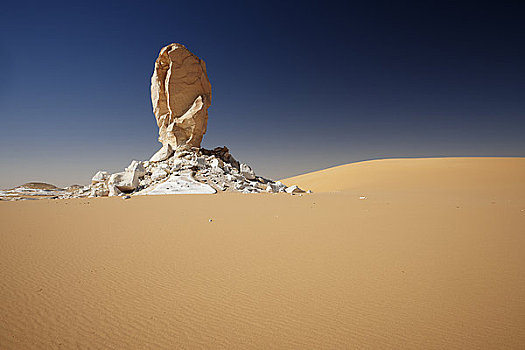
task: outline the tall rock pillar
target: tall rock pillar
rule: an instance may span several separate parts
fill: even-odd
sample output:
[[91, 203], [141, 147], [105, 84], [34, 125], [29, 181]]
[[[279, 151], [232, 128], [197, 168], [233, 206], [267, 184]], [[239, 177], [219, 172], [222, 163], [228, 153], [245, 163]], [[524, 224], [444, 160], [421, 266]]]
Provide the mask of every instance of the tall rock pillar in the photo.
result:
[[183, 45], [174, 43], [162, 48], [156, 61], [154, 70], [151, 80], [151, 97], [153, 110], [159, 129], [159, 141], [166, 147], [170, 146], [174, 149], [182, 147], [200, 147], [203, 136], [206, 132], [208, 115], [207, 110], [211, 104], [211, 85], [207, 76], [205, 62], [193, 54]]

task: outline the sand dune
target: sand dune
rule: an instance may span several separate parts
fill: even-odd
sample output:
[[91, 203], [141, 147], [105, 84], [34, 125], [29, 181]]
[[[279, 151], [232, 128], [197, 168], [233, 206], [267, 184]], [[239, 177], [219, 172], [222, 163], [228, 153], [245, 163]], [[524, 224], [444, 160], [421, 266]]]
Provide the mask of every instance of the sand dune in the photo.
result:
[[0, 202], [0, 349], [171, 349], [178, 348], [269, 349], [525, 349], [525, 159], [450, 159], [386, 160], [352, 164], [289, 179], [316, 192], [310, 195], [260, 194], [252, 195], [234, 194], [112, 198]]
[[470, 191], [482, 194], [498, 191], [523, 191], [525, 187], [525, 158], [410, 158], [406, 159], [388, 159], [365, 161], [335, 167], [302, 175], [283, 180], [285, 183], [294, 184], [319, 192], [362, 191], [371, 190], [411, 190], [434, 191], [449, 190]]

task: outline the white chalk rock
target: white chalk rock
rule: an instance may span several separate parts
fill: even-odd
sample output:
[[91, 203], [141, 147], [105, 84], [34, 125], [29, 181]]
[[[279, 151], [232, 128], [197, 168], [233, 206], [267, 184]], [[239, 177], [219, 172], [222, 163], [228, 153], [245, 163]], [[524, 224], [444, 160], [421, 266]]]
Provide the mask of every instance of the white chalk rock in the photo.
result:
[[139, 181], [139, 185], [143, 187], [147, 187], [148, 186], [152, 183], [152, 179], [150, 177], [146, 177], [144, 178]]
[[178, 194], [213, 194], [217, 191], [212, 187], [208, 185], [201, 183], [197, 181], [189, 174], [185, 174], [183, 175], [172, 175], [165, 181], [154, 186], [152, 186], [138, 193], [140, 195], [155, 195]]
[[117, 196], [121, 194], [122, 192], [113, 184], [108, 184], [109, 196]]
[[142, 162], [134, 160], [133, 160], [131, 164], [125, 169], [127, 171], [125, 172], [133, 173], [133, 175], [138, 177], [142, 177], [146, 174], [146, 170], [143, 165]]
[[166, 160], [172, 156], [174, 152], [170, 144], [164, 144], [150, 159], [151, 162], [158, 162]]
[[247, 179], [249, 180], [253, 180], [256, 178], [255, 173], [251, 168], [251, 167], [246, 164], [242, 163], [241, 165], [240, 163], [240, 171], [243, 176]]
[[210, 166], [213, 168], [223, 168], [224, 164], [222, 160], [216, 158], [212, 158], [210, 162]]
[[92, 180], [92, 184], [95, 184], [101, 182], [105, 182], [107, 181], [109, 177], [109, 173], [106, 171], [99, 171], [93, 176]]
[[305, 191], [299, 188], [296, 184], [285, 189], [286, 192], [290, 194], [293, 194], [304, 193]]
[[139, 184], [139, 179], [145, 175], [146, 171], [141, 162], [134, 160], [126, 169], [125, 171], [114, 174], [110, 176], [108, 183], [116, 186], [120, 191], [127, 192], [135, 190]]
[[279, 189], [279, 192], [285, 192], [286, 186], [280, 181], [276, 181], [275, 184]]
[[117, 187], [120, 191], [127, 192], [135, 190], [139, 184], [139, 180], [146, 174], [146, 170], [140, 161], [133, 160], [131, 164], [126, 168], [124, 172], [115, 173], [110, 176], [108, 181], [108, 185], [113, 185]]
[[157, 181], [162, 179], [168, 176], [168, 172], [164, 169], [160, 168], [155, 168], [155, 169], [152, 173], [151, 178], [153, 181]]
[[106, 187], [105, 183], [98, 183], [91, 188], [90, 197], [103, 197], [108, 196], [109, 192], [107, 187]]
[[116, 173], [111, 175], [108, 182], [108, 186], [114, 185], [121, 191], [127, 192], [132, 191], [138, 186], [139, 182], [138, 175], [137, 177], [133, 176], [133, 173], [125, 171], [126, 172], [122, 172]]
[[171, 168], [172, 172], [173, 172], [177, 171], [181, 169], [183, 164], [183, 161], [179, 159], [177, 159], [172, 163]]
[[286, 186], [279, 181], [278, 181], [271, 183], [271, 182], [267, 184], [266, 191], [269, 192], [277, 193], [281, 192], [285, 192]]

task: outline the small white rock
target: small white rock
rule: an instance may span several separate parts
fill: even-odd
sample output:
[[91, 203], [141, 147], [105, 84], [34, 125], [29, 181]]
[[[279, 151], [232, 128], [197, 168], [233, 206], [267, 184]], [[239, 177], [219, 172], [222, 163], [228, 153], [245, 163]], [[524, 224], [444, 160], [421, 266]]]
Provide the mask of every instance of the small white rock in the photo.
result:
[[256, 178], [255, 173], [247, 164], [242, 163], [241, 165], [240, 163], [240, 172], [245, 178], [249, 180], [253, 180]]
[[210, 162], [210, 166], [214, 168], [221, 168], [223, 167], [223, 163], [222, 160], [216, 158], [212, 158]]
[[106, 171], [99, 171], [93, 176], [92, 180], [92, 184], [95, 184], [99, 182], [105, 182], [107, 181], [109, 177], [109, 173]]
[[109, 196], [117, 196], [121, 194], [122, 192], [113, 184], [109, 184], [108, 187], [109, 192]]
[[289, 187], [288, 186], [285, 191], [290, 194], [304, 193], [306, 191], [304, 191], [297, 186], [298, 185], [294, 185]]

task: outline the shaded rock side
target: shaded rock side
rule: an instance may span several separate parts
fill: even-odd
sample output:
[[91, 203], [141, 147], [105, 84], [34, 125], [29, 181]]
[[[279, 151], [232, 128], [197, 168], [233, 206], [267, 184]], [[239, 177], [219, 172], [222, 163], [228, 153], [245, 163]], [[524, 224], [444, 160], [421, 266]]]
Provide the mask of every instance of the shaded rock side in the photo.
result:
[[207, 111], [211, 103], [211, 85], [207, 76], [205, 63], [182, 45], [174, 43], [162, 48], [156, 61], [154, 70], [151, 80], [151, 97], [153, 110], [159, 129], [159, 141], [164, 145], [169, 145], [174, 149], [181, 147], [199, 147], [206, 131], [208, 115]]

